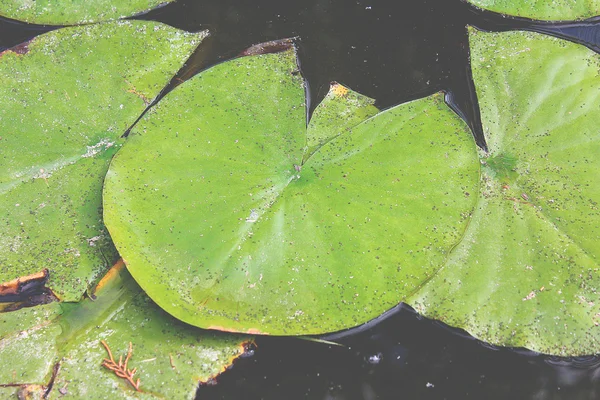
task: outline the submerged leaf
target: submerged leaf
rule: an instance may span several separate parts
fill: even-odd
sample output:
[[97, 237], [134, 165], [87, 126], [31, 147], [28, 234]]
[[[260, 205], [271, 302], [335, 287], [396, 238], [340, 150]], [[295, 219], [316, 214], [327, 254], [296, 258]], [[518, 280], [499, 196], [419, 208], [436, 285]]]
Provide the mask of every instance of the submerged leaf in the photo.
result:
[[60, 25], [86, 24], [134, 16], [161, 5], [171, 2], [175, 0], [133, 0], [123, 1], [101, 0], [75, 0], [65, 1], [43, 0], [0, 0], [0, 16], [35, 24]]
[[101, 196], [102, 184], [110, 159], [123, 142], [122, 135], [159, 93], [202, 39], [203, 34], [189, 34], [159, 23], [128, 21], [61, 29], [37, 37], [28, 43], [0, 54], [0, 85], [3, 91], [0, 97], [0, 150], [0, 208], [4, 211], [0, 219], [0, 281], [7, 281], [46, 269], [50, 270], [48, 286], [59, 297], [68, 301], [78, 300], [93, 280], [102, 275], [118, 257], [102, 221]]
[[313, 334], [345, 329], [372, 319], [397, 304], [432, 275], [460, 239], [475, 203], [479, 170], [475, 146], [465, 124], [444, 104], [441, 93], [378, 113], [369, 100], [337, 84], [315, 112], [308, 129], [305, 125], [304, 92], [301, 79], [294, 74], [296, 67], [293, 51], [241, 58], [212, 67], [174, 90], [136, 126], [127, 143], [114, 159], [106, 177], [104, 195], [105, 221], [130, 271], [150, 297], [171, 314], [191, 324], [216, 329], [277, 334]]
[[566, 356], [593, 354], [600, 352], [600, 304], [598, 300], [600, 247], [600, 157], [599, 113], [600, 97], [600, 56], [585, 47], [543, 35], [523, 32], [486, 33], [470, 29], [471, 63], [490, 153], [481, 155], [483, 164], [479, 200], [465, 237], [452, 253], [444, 267], [419, 293], [407, 301], [425, 315], [465, 329], [480, 339], [494, 344], [524, 347], [545, 353]]
[[56, 303], [0, 314], [0, 361], [5, 367], [0, 370], [0, 385], [22, 385], [34, 383], [47, 386], [54, 371], [53, 386], [48, 398], [62, 398], [61, 387], [75, 398], [97, 399], [114, 398], [137, 398], [135, 390], [128, 383], [101, 366], [108, 356], [100, 341], [109, 343], [116, 360], [127, 355], [130, 341], [134, 350], [129, 361], [129, 369], [136, 368], [135, 379], [140, 378], [141, 398], [194, 398], [198, 383], [212, 379], [230, 365], [232, 361], [244, 352], [244, 345], [251, 340], [245, 336], [202, 331], [175, 320], [155, 305], [140, 289], [120, 262], [115, 266], [98, 286], [94, 301], [88, 299], [76, 304]]

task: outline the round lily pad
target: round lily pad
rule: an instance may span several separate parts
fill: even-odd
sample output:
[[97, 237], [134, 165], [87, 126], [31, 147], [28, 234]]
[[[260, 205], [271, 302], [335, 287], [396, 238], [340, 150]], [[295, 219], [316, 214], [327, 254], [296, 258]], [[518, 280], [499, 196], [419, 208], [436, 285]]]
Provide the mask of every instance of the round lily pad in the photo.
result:
[[284, 335], [325, 333], [355, 326], [378, 316], [416, 290], [435, 273], [462, 236], [477, 198], [479, 167], [475, 145], [466, 125], [444, 104], [442, 93], [377, 113], [371, 101], [337, 84], [316, 111], [307, 129], [305, 122], [304, 90], [292, 50], [281, 53], [240, 58], [209, 69], [174, 90], [140, 122], [112, 162], [104, 184], [104, 218], [110, 232], [131, 273], [149, 296], [168, 312], [186, 322], [205, 328]]
[[524, 32], [484, 33], [470, 28], [471, 61], [489, 153], [481, 153], [482, 173], [477, 205], [464, 238], [450, 255], [445, 265], [421, 291], [407, 299], [420, 313], [466, 330], [484, 341], [499, 345], [524, 347], [544, 353], [565, 356], [595, 354], [600, 351], [600, 304], [598, 300], [600, 247], [600, 157], [600, 136], [598, 130], [600, 119], [600, 56], [585, 47], [544, 35]]
[[118, 257], [102, 221], [101, 195], [103, 181], [110, 159], [123, 142], [122, 135], [166, 85], [203, 38], [205, 33], [190, 34], [156, 22], [124, 21], [55, 30], [0, 54], [0, 85], [3, 89], [0, 99], [0, 207], [3, 211], [0, 221], [0, 281], [7, 281], [49, 269], [48, 286], [62, 299], [69, 301], [79, 300], [87, 288], [109, 268]]

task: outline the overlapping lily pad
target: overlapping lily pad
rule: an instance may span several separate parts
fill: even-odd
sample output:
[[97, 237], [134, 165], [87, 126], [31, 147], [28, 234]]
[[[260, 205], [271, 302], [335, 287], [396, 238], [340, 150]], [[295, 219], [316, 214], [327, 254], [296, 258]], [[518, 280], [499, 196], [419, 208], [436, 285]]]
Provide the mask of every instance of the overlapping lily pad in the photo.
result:
[[301, 83], [295, 78], [292, 53], [238, 59], [206, 71], [177, 90], [139, 124], [131, 139], [112, 162], [105, 185], [105, 219], [136, 280], [167, 311], [188, 323], [219, 329], [277, 334], [307, 334], [338, 330], [363, 323], [403, 300], [423, 314], [463, 329], [492, 344], [524, 347], [550, 354], [569, 355], [597, 353], [600, 308], [597, 299], [600, 227], [598, 165], [598, 55], [579, 45], [532, 33], [483, 34], [471, 29], [472, 65], [490, 152], [476, 157], [475, 147], [463, 123], [447, 109], [439, 94], [378, 113], [367, 99], [335, 84], [306, 129], [302, 124]]
[[161, 5], [171, 2], [175, 0], [135, 0], [123, 1], [101, 0], [76, 0], [64, 1], [42, 0], [0, 0], [0, 16], [30, 23], [53, 25], [63, 25], [86, 24], [128, 17], [144, 12]]
[[[68, 395], [75, 398], [97, 399], [114, 398], [184, 398], [193, 399], [199, 382], [206, 382], [220, 373], [244, 352], [244, 347], [251, 339], [247, 336], [202, 331], [176, 320], [157, 307], [143, 292], [121, 263], [115, 266], [101, 282], [95, 293], [95, 300], [87, 299], [79, 303], [56, 303], [0, 314], [0, 360], [4, 366], [0, 372], [0, 384], [4, 387], [11, 385], [11, 391], [35, 390], [39, 393], [48, 393], [46, 398], [55, 399]], [[101, 343], [102, 339], [110, 346], [114, 359], [125, 358], [131, 341], [132, 350], [128, 365], [129, 370], [135, 368], [134, 381], [140, 379], [139, 393], [128, 382], [101, 365], [104, 359], [109, 357]], [[49, 384], [52, 378], [54, 382], [50, 391]]]
[[[371, 100], [335, 83], [306, 126], [304, 92], [293, 51], [244, 57], [215, 66], [180, 86], [142, 119], [111, 164], [104, 187], [104, 219], [133, 276], [150, 297], [173, 316], [196, 326], [232, 331], [289, 335], [319, 334], [357, 326], [405, 300], [422, 314], [465, 329], [489, 343], [524, 347], [550, 354], [575, 355], [600, 352], [598, 287], [599, 283], [600, 202], [598, 112], [600, 80], [598, 55], [579, 45], [532, 33], [484, 34], [470, 29], [472, 65], [489, 151], [478, 155], [466, 125], [450, 111], [439, 94], [380, 112]], [[117, 256], [103, 226], [100, 193], [109, 161], [123, 142], [121, 135], [150, 102], [203, 37], [153, 23], [123, 22], [55, 31], [0, 55], [0, 81], [7, 92], [1, 99], [0, 204], [7, 211], [0, 222], [0, 279], [8, 280], [49, 268], [51, 287], [62, 300], [77, 300]], [[117, 271], [123, 285], [110, 284], [103, 301], [73, 305], [53, 303], [2, 315], [0, 347], [10, 360], [27, 352], [1, 380], [32, 391], [44, 390], [57, 363], [55, 386], [85, 397], [90, 375], [116, 389], [114, 380], [80, 364], [97, 340], [87, 325], [107, 326], [107, 341], [119, 339], [117, 355], [127, 352], [124, 323], [145, 327], [152, 318], [143, 313], [161, 313], [121, 269]], [[138, 350], [144, 357], [157, 349], [153, 331], [140, 328]], [[175, 347], [168, 347], [169, 359], [149, 356], [141, 361], [178, 371]], [[193, 395], [191, 372], [185, 372], [176, 395]], [[215, 341], [216, 348], [239, 355], [239, 338], [230, 338], [237, 353]], [[195, 329], [181, 325], [165, 335], [181, 338], [179, 329]], [[158, 385], [145, 394], [162, 393]], [[212, 351], [201, 348], [200, 360]]]
[[476, 6], [484, 9], [514, 16], [525, 17], [540, 20], [577, 20], [584, 19], [600, 15], [600, 0], [499, 0], [467, 0]]
[[104, 199], [106, 224], [133, 277], [162, 308], [190, 324], [217, 329], [276, 334], [305, 334], [329, 332], [351, 327], [376, 317], [419, 288], [437, 270], [460, 239], [476, 200], [479, 170], [474, 142], [466, 126], [444, 103], [441, 93], [378, 113], [369, 100], [337, 84], [316, 111], [308, 129], [305, 125], [304, 92], [292, 51], [282, 53], [241, 58], [207, 70], [172, 92], [138, 124], [112, 163], [105, 181]]
[[49, 287], [64, 301], [78, 300], [91, 283], [103, 274], [118, 257], [102, 222], [101, 195], [102, 184], [110, 159], [122, 143], [121, 136], [158, 94], [199, 43], [205, 34], [191, 34], [154, 22], [127, 21], [61, 29], [39, 36], [29, 42], [0, 54], [0, 86], [3, 94], [0, 98], [0, 207], [3, 211], [0, 221], [0, 282], [48, 269], [50, 274]]
[[485, 341], [496, 344], [525, 347], [549, 354], [564, 355], [596, 354], [600, 351], [599, 261], [600, 257], [600, 157], [600, 112], [600, 60], [598, 55], [582, 46], [539, 34], [519, 32], [503, 33], [485, 33], [470, 29], [470, 38], [472, 67], [490, 153], [481, 155], [483, 166], [478, 204], [464, 239], [452, 253], [442, 270], [416, 295], [408, 300], [419, 312], [465, 329]]

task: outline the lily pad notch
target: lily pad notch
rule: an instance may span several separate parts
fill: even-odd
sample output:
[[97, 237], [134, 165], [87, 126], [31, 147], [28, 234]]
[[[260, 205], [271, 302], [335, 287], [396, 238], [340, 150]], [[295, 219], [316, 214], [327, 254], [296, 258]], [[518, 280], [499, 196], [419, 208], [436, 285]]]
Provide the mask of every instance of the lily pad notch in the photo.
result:
[[476, 198], [477, 184], [479, 169], [474, 142], [465, 123], [445, 105], [442, 93], [379, 112], [373, 105], [373, 101], [340, 85], [334, 85], [306, 127], [304, 85], [296, 71], [296, 55], [291, 51], [240, 58], [209, 68], [172, 91], [136, 125], [127, 142], [112, 161], [104, 185], [104, 217], [109, 231], [134, 278], [161, 307], [183, 321], [206, 328], [285, 335], [319, 334], [357, 326], [395, 306], [433, 273], [461, 237]]

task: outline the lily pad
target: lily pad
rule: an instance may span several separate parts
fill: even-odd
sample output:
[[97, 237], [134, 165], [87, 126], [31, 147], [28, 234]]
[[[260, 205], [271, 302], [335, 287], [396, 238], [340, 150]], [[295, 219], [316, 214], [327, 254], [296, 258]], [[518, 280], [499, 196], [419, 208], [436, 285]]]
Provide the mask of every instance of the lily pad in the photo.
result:
[[[251, 339], [246, 336], [203, 331], [182, 323], [168, 315], [149, 299], [130, 276], [122, 263], [118, 263], [100, 283], [95, 293], [95, 300], [86, 299], [79, 303], [54, 303], [0, 314], [0, 361], [4, 366], [0, 372], [0, 385], [22, 390], [37, 388], [43, 393], [49, 391], [46, 398], [61, 398], [65, 394], [78, 398], [100, 399], [111, 398], [194, 398], [199, 382], [206, 382], [219, 374], [244, 352], [245, 346]], [[134, 381], [140, 379], [139, 392], [132, 385], [101, 364], [109, 356], [101, 341], [108, 345], [116, 362], [121, 357], [125, 359], [131, 342], [131, 356], [128, 362], [128, 370], [135, 368]], [[49, 390], [51, 378], [53, 383]]]
[[246, 57], [220, 64], [194, 77], [169, 94], [139, 123], [112, 162], [105, 181], [104, 214], [107, 227], [134, 278], [158, 305], [181, 320], [205, 328], [284, 335], [325, 333], [355, 326], [371, 319], [394, 306], [429, 279], [460, 239], [476, 201], [479, 170], [475, 145], [465, 123], [444, 104], [442, 93], [377, 113], [369, 100], [336, 84], [305, 127], [304, 90], [292, 50], [281, 53]]
[[121, 18], [130, 17], [171, 2], [175, 0], [136, 0], [116, 2], [111, 0], [76, 0], [64, 1], [42, 0], [0, 0], [0, 16], [35, 24], [58, 25], [65, 25], [86, 24], [113, 20]]
[[497, 0], [467, 0], [472, 4], [480, 8], [514, 16], [523, 17], [540, 20], [580, 20], [600, 15], [600, 0]]
[[582, 46], [544, 35], [523, 32], [485, 33], [470, 28], [471, 61], [489, 152], [481, 154], [482, 172], [478, 204], [464, 238], [452, 253], [444, 267], [419, 293], [408, 300], [422, 314], [465, 329], [480, 339], [494, 344], [523, 347], [549, 354], [568, 356], [599, 353], [600, 349], [600, 304], [598, 300], [600, 247], [600, 174], [600, 137], [598, 129], [600, 121], [600, 60], [598, 55]]
[[203, 38], [205, 33], [191, 34], [154, 22], [125, 21], [55, 30], [0, 54], [0, 87], [4, 88], [0, 101], [0, 149], [0, 208], [4, 210], [0, 219], [0, 281], [7, 281], [48, 269], [50, 276], [48, 286], [63, 300], [71, 301], [80, 299], [85, 290], [109, 268], [118, 257], [102, 222], [101, 195], [103, 181], [110, 159], [123, 142], [122, 135], [159, 93]]

